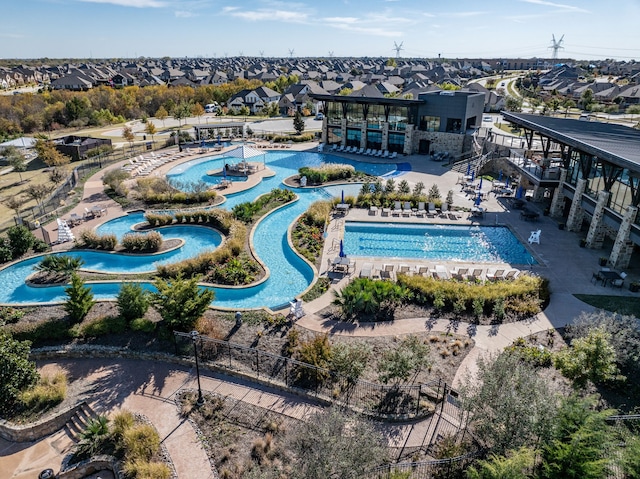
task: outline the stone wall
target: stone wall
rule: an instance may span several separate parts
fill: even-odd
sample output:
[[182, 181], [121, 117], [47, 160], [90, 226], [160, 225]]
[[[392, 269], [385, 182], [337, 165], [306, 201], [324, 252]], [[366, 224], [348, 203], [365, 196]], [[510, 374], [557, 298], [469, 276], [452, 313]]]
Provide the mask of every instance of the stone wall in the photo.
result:
[[87, 404], [83, 401], [75, 406], [69, 407], [54, 416], [45, 418], [37, 422], [26, 425], [14, 425], [4, 420], [0, 420], [0, 437], [6, 440], [18, 443], [36, 441], [62, 428], [73, 416], [79, 410]]
[[67, 470], [59, 472], [56, 477], [58, 479], [82, 479], [90, 475], [103, 471], [111, 471], [115, 479], [124, 479], [124, 474], [121, 470], [120, 464], [115, 457], [104, 455], [96, 456], [80, 463]]
[[459, 155], [463, 153], [464, 144], [466, 135], [449, 133], [435, 132], [429, 132], [418, 130], [413, 130], [411, 137], [411, 144], [412, 150], [409, 154], [417, 154], [419, 146], [420, 140], [425, 140], [430, 141], [430, 149], [435, 152], [448, 152], [454, 155]]

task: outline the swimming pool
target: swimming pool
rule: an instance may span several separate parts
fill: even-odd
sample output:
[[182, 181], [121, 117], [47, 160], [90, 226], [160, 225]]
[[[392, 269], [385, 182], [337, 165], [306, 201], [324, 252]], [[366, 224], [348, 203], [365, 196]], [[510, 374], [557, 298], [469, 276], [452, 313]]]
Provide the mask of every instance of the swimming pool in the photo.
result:
[[[254, 232], [254, 245], [256, 254], [270, 271], [269, 279], [258, 285], [245, 288], [212, 288], [216, 295], [212, 306], [242, 309], [264, 307], [276, 308], [285, 305], [306, 289], [313, 279], [313, 269], [292, 250], [287, 241], [287, 227], [315, 201], [328, 198], [322, 188], [314, 189], [294, 189], [300, 200], [271, 213], [259, 223]], [[284, 187], [282, 180], [297, 173], [299, 167], [317, 165], [325, 162], [353, 164], [356, 169], [372, 174], [384, 174], [396, 169], [395, 163], [372, 164], [348, 160], [330, 155], [306, 152], [266, 152], [263, 161], [275, 173], [275, 177], [265, 178], [255, 186], [243, 192], [229, 195], [221, 207], [229, 209], [242, 202], [251, 201], [277, 187]], [[66, 299], [64, 287], [34, 288], [26, 285], [24, 281], [34, 270], [34, 266], [42, 260], [38, 257], [19, 262], [0, 270], [0, 303], [9, 304], [42, 303], [62, 302]], [[188, 225], [174, 226], [159, 229], [165, 238], [179, 237], [185, 239], [186, 243], [169, 262], [196, 255], [201, 251], [215, 248], [220, 242], [220, 236], [208, 229], [200, 227], [190, 230]], [[182, 184], [196, 182], [206, 176], [206, 171], [223, 166], [225, 159], [222, 155], [190, 161], [177, 166], [168, 175]], [[132, 255], [121, 258], [107, 253], [87, 252], [85, 268], [98, 270], [121, 271], [124, 266], [128, 272], [136, 272], [126, 266]], [[120, 238], [132, 229], [133, 225], [144, 221], [144, 213], [133, 213], [101, 224], [97, 229], [99, 234], [112, 233]], [[91, 287], [96, 299], [113, 299], [119, 292], [120, 282], [108, 283], [92, 283]], [[143, 271], [153, 270], [155, 262], [164, 261], [164, 256], [138, 256], [140, 264], [135, 267]], [[81, 256], [85, 253], [73, 251], [68, 254]], [[149, 283], [142, 283], [145, 288], [154, 289]], [[337, 196], [335, 188], [332, 193]]]
[[343, 245], [345, 254], [355, 256], [402, 258], [441, 261], [504, 263], [517, 264], [536, 264], [535, 259], [526, 248], [506, 226], [477, 226], [422, 224], [409, 225], [405, 224], [358, 222], [346, 222]]

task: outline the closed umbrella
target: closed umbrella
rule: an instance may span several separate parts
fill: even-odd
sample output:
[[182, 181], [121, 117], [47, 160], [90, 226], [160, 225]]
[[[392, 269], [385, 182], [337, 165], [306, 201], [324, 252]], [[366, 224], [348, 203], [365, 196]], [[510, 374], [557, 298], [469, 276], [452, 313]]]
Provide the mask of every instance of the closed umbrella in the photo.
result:
[[499, 174], [498, 181], [501, 181], [503, 176], [503, 171], [501, 170], [500, 169]]
[[471, 181], [473, 182], [475, 178], [475, 171], [472, 171], [471, 174]]
[[481, 190], [482, 188], [483, 183], [483, 179], [481, 176], [480, 179], [478, 189]]
[[344, 204], [344, 190], [342, 190], [341, 193], [341, 203]]
[[476, 198], [474, 202], [475, 207], [480, 205], [482, 200], [481, 195], [481, 193], [478, 193]]
[[346, 256], [344, 252], [344, 249], [343, 240], [340, 240], [339, 255], [341, 258]]
[[519, 186], [516, 193], [516, 197], [517, 199], [521, 199], [523, 194], [523, 187], [521, 186]]
[[508, 176], [505, 180], [505, 188], [508, 188], [509, 186], [509, 178]]
[[471, 166], [470, 161], [467, 166], [466, 176], [469, 176], [471, 172]]

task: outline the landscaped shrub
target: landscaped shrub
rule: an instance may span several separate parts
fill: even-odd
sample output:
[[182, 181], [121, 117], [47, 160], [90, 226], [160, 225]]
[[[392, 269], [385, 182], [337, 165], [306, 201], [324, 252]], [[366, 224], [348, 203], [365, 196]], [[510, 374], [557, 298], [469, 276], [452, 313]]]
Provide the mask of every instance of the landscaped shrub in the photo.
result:
[[542, 348], [537, 345], [528, 345], [524, 339], [525, 338], [517, 338], [512, 345], [505, 348], [506, 351], [516, 355], [526, 362], [536, 367], [551, 367], [553, 358], [551, 351], [542, 347]]
[[94, 319], [89, 322], [85, 322], [72, 326], [69, 331], [69, 335], [74, 338], [93, 338], [103, 336], [109, 334], [114, 334], [123, 333], [126, 329], [126, 322], [122, 317], [105, 316]]
[[9, 240], [9, 243], [13, 258], [19, 257], [26, 253], [33, 245], [36, 238], [26, 226], [12, 226], [7, 232], [7, 236]]
[[0, 240], [0, 262], [4, 263], [12, 260], [13, 258], [12, 252], [8, 238], [1, 237]]
[[128, 251], [136, 251], [155, 252], [159, 250], [163, 243], [162, 235], [156, 231], [151, 231], [144, 233], [128, 233], [123, 236], [122, 241], [122, 246]]
[[309, 368], [301, 365], [296, 368], [296, 373], [298, 380], [306, 384], [320, 384], [329, 378], [329, 374], [328, 370], [331, 364], [332, 352], [332, 348], [325, 333], [324, 335], [315, 335], [312, 339], [305, 341], [299, 343], [294, 356], [300, 362], [314, 366], [322, 369]]
[[165, 214], [147, 213], [145, 215], [145, 219], [149, 224], [152, 227], [169, 225], [173, 222], [174, 216], [169, 214]]
[[207, 282], [224, 284], [229, 285], [239, 285], [248, 284], [254, 281], [257, 275], [260, 271], [259, 265], [250, 257], [246, 254], [241, 254], [234, 257], [230, 257], [223, 263], [214, 265], [210, 272], [206, 276], [205, 281]]
[[356, 319], [366, 321], [384, 319], [392, 319], [396, 308], [409, 298], [409, 290], [402, 285], [384, 280], [374, 280], [366, 278], [356, 278], [343, 288], [341, 292], [334, 292], [336, 297], [333, 303], [340, 307], [343, 316], [347, 319]]
[[123, 318], [128, 322], [130, 322], [138, 318], [142, 318], [148, 310], [150, 303], [149, 293], [138, 283], [123, 283], [117, 297], [117, 304], [120, 315]]
[[67, 390], [67, 377], [65, 373], [60, 372], [51, 377], [47, 376], [42, 376], [36, 385], [32, 388], [26, 390], [21, 393], [20, 398], [23, 407], [27, 410], [40, 412], [53, 407], [60, 403], [65, 399]]
[[85, 230], [81, 232], [78, 242], [80, 247], [90, 249], [101, 249], [111, 251], [115, 249], [117, 245], [117, 238], [115, 234], [108, 234], [100, 235], [93, 230]]
[[315, 185], [324, 183], [330, 181], [342, 180], [351, 178], [355, 173], [355, 169], [352, 165], [344, 164], [326, 163], [316, 167], [303, 167], [299, 169], [299, 177], [306, 176], [308, 184]]
[[72, 322], [76, 323], [81, 321], [86, 315], [95, 303], [91, 289], [91, 288], [85, 286], [83, 281], [77, 274], [73, 273], [71, 279], [71, 283], [69, 287], [65, 288], [65, 292], [68, 297], [63, 306], [65, 310], [68, 314]]

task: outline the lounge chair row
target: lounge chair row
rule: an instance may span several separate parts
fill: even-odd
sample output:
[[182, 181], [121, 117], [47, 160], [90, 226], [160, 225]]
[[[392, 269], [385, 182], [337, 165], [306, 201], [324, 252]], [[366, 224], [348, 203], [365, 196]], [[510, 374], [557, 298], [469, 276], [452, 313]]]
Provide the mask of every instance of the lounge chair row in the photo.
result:
[[444, 265], [436, 265], [432, 267], [425, 265], [420, 265], [412, 266], [404, 264], [384, 264], [379, 268], [372, 267], [369, 263], [365, 263], [360, 273], [360, 277], [373, 277], [378, 276], [382, 279], [395, 279], [396, 274], [418, 275], [437, 279], [481, 282], [485, 281], [512, 280], [527, 272], [515, 269], [497, 268], [479, 268], [459, 267], [449, 270]]
[[339, 146], [336, 144], [334, 144], [331, 149], [332, 152], [340, 152], [356, 154], [370, 156], [393, 159], [397, 158], [397, 152], [390, 152], [387, 150], [383, 150], [359, 148], [355, 146], [351, 147], [347, 146]]
[[[432, 218], [436, 216], [448, 217], [457, 219], [457, 215], [449, 214], [449, 207], [447, 203], [442, 203], [441, 207], [437, 209], [433, 202], [419, 202], [417, 208], [413, 208], [410, 202], [404, 202], [396, 201], [393, 208], [381, 208], [381, 216], [399, 216], [408, 217], [412, 216], [421, 217], [428, 217]], [[378, 207], [372, 206], [369, 211], [369, 215], [376, 215], [378, 211]]]

